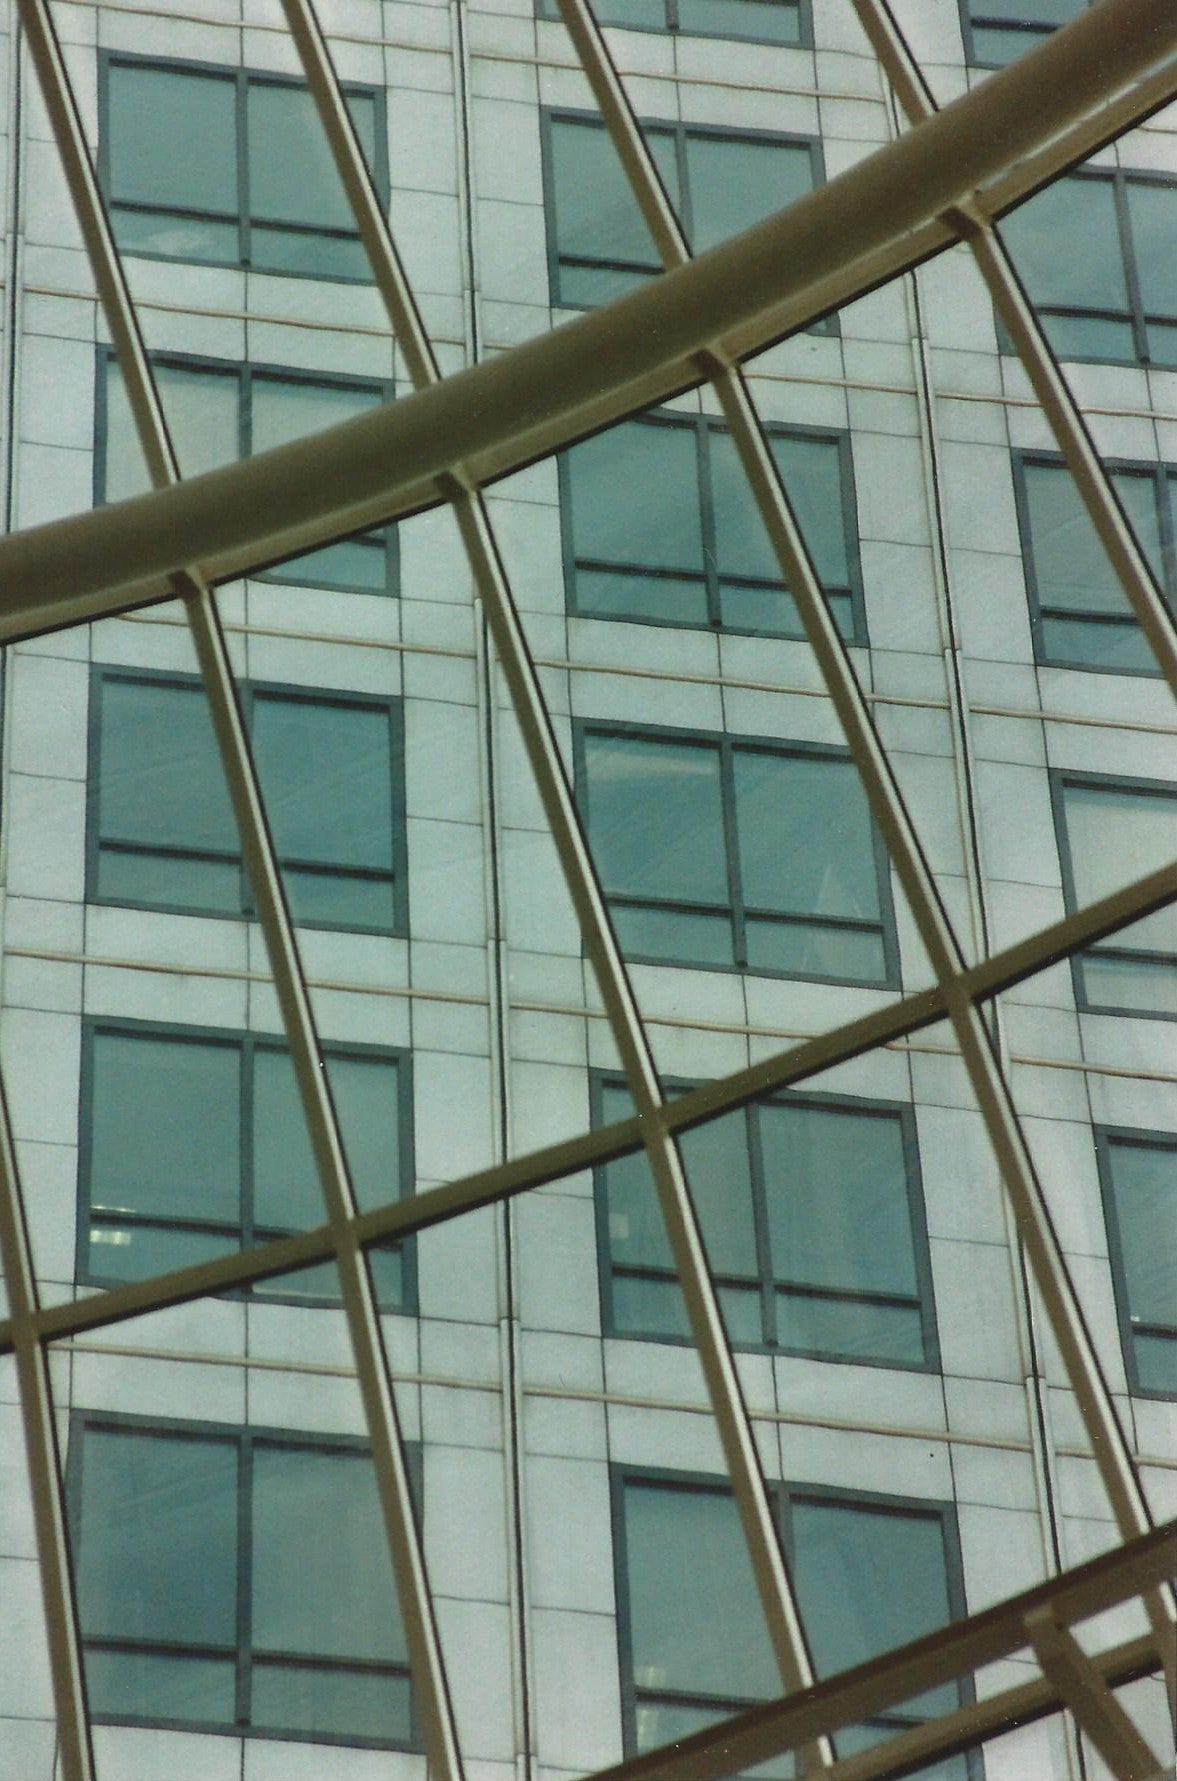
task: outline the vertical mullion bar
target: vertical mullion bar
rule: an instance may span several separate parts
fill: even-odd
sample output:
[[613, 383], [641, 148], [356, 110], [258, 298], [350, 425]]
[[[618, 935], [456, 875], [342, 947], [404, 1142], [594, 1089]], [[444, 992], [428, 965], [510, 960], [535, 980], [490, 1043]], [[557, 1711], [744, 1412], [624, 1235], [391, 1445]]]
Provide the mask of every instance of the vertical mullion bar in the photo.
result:
[[[447, 476], [446, 483], [540, 795], [603, 999], [635, 1106], [646, 1127], [647, 1149], [779, 1667], [786, 1687], [806, 1686], [813, 1678], [782, 1557], [751, 1427], [676, 1142], [663, 1123], [663, 1099], [650, 1045], [616, 941], [535, 667], [480, 494]], [[437, 379], [436, 363], [344, 105], [322, 33], [309, 0], [281, 0], [393, 327], [417, 388]], [[673, 238], [685, 257], [681, 235], [670, 211]], [[828, 1740], [820, 1741], [822, 1764], [832, 1759]]]
[[[436, 1781], [461, 1781], [461, 1762], [412, 1503], [406, 1460], [370, 1274], [351, 1225], [356, 1208], [275, 853], [248, 744], [219, 615], [207, 585], [196, 571], [175, 575], [175, 588], [184, 600], [270, 962], [327, 1211], [371, 1445], [380, 1502], [400, 1597], [412, 1667]], [[160, 488], [178, 480], [178, 467], [123, 270], [109, 229], [46, 0], [19, 0], [56, 140], [153, 484]]]

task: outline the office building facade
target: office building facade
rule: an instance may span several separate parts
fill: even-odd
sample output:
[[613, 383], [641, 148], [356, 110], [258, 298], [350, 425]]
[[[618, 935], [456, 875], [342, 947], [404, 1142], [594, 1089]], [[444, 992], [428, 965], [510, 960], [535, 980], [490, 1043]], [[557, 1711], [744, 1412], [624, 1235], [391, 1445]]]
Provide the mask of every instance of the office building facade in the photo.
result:
[[[6, 650], [1, 800], [4, 1325], [0, 1331], [0, 1780], [305, 1777], [554, 1781], [613, 1768], [1046, 1584], [1177, 1515], [1177, 744], [1173, 713], [1177, 520], [1177, 75], [1143, 36], [1100, 63], [1119, 0], [604, 0], [320, 0], [231, 0], [27, 0], [5, 22], [5, 503], [0, 600]], [[1151, 1563], [1083, 1638], [1092, 1653], [1136, 1640], [1114, 1697], [1040, 1629], [888, 1696], [776, 1744], [888, 1774], [938, 1721], [974, 1727], [921, 1771], [942, 1781], [1092, 1781], [1174, 1753], [1160, 1658], [1173, 1607]], [[1057, 1694], [1019, 1727], [982, 1725], [984, 1703], [1044, 1675]], [[704, 284], [709, 252], [789, 207], [785, 222]]]

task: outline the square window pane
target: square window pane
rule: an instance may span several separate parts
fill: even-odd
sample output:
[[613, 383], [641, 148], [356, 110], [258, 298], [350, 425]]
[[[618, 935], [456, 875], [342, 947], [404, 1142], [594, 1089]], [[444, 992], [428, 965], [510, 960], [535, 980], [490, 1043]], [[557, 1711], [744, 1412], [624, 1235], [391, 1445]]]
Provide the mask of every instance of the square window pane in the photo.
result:
[[[251, 216], [273, 222], [302, 224], [311, 227], [353, 229], [354, 221], [312, 97], [306, 87], [250, 80], [246, 107]], [[353, 116], [367, 134], [366, 150], [370, 159], [372, 143], [372, 108], [370, 99], [367, 106]]]
[[[236, 82], [233, 77], [113, 62], [110, 66], [106, 128], [110, 196], [114, 201], [236, 216], [238, 205]], [[234, 229], [233, 258], [238, 253]]]
[[691, 212], [690, 244], [698, 254], [794, 202], [813, 188], [813, 164], [809, 145], [744, 136], [727, 138], [686, 132], [686, 163]]
[[[1066, 831], [1076, 898], [1080, 907], [1115, 890], [1135, 878], [1170, 864], [1177, 855], [1177, 795], [1149, 794], [1114, 785], [1066, 784], [1063, 789]], [[1123, 929], [1108, 944], [1109, 948], [1177, 953], [1177, 906], [1172, 905]]]
[[75, 1552], [81, 1624], [85, 1636], [233, 1647], [236, 1641], [237, 1490], [237, 1443], [89, 1427], [80, 1435], [81, 1505]]
[[347, 705], [259, 692], [255, 694], [251, 734], [274, 841], [284, 862], [391, 871], [393, 863], [392, 820], [392, 741], [388, 709], [379, 706]]
[[97, 1032], [92, 1037], [89, 1183], [91, 1207], [236, 1225], [240, 1222], [240, 1052], [236, 1046], [124, 1032]]
[[[696, 433], [694, 427], [631, 422], [616, 426], [572, 448], [566, 459], [573, 546], [577, 558], [638, 568], [673, 570], [702, 574], [703, 546], [700, 517]], [[650, 595], [656, 601], [659, 590], [655, 582]]]
[[836, 1108], [769, 1103], [758, 1108], [772, 1262], [776, 1280], [800, 1285], [914, 1296], [918, 1291], [902, 1123], [898, 1117], [859, 1113]]
[[235, 461], [241, 450], [241, 386], [238, 374], [162, 363], [155, 366], [157, 384], [183, 476], [194, 476]]
[[[612, 274], [636, 267], [656, 272], [661, 264], [607, 132], [597, 123], [554, 118], [551, 124], [551, 166], [558, 255], [603, 264]], [[602, 277], [602, 289], [591, 295], [575, 296], [569, 286], [568, 269], [560, 269], [560, 294], [565, 301], [600, 301], [627, 285], [626, 278]]]
[[1177, 1396], [1177, 1338], [1138, 1333], [1132, 1338], [1139, 1386], [1145, 1391]]
[[696, 746], [630, 736], [590, 733], [585, 739], [588, 804], [593, 852], [607, 892], [727, 906], [728, 890], [719, 751], [715, 746]]
[[[252, 1637], [258, 1652], [404, 1662], [407, 1656], [371, 1458], [363, 1453], [292, 1447], [256, 1440], [252, 1460], [253, 1561]], [[330, 1538], [307, 1539], [307, 1530], [330, 1530]]]
[[[1032, 300], [1040, 306], [1127, 312], [1129, 307], [1112, 180], [1065, 177], [1044, 188], [1001, 221], [1001, 232]], [[1082, 253], [1073, 250], [1077, 240], [1083, 243]]]
[[[236, 829], [206, 701], [200, 686], [110, 677], [101, 681], [100, 752], [96, 787], [101, 840], [237, 856]], [[127, 869], [137, 870], [141, 862], [137, 858]], [[236, 866], [227, 868], [236, 882]]]

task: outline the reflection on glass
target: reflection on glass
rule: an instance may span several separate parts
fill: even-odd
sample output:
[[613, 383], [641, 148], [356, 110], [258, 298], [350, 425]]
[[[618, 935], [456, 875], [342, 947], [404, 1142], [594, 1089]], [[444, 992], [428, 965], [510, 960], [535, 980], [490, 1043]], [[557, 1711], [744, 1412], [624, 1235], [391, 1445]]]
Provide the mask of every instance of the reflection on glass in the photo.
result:
[[[1177, 789], [1066, 776], [1057, 780], [1059, 826], [1068, 908], [1079, 908], [1113, 892], [1138, 877], [1170, 865], [1177, 854]], [[1082, 1003], [1087, 1007], [1157, 1014], [1177, 1014], [1177, 905], [1173, 904], [1129, 925], [1073, 960]]]

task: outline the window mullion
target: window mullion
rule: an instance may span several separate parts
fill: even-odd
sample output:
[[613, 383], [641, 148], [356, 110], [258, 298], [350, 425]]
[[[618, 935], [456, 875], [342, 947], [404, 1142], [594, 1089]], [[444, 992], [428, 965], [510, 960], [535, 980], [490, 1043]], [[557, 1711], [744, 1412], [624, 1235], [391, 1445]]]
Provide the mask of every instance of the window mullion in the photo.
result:
[[732, 929], [733, 944], [738, 969], [746, 969], [748, 956], [739, 855], [738, 820], [736, 809], [734, 762], [734, 749], [730, 738], [725, 735], [720, 738], [720, 780]]

